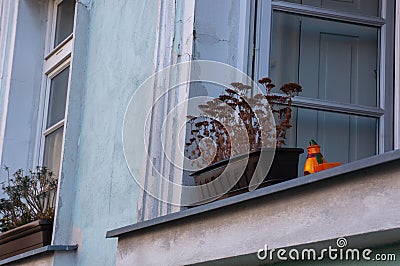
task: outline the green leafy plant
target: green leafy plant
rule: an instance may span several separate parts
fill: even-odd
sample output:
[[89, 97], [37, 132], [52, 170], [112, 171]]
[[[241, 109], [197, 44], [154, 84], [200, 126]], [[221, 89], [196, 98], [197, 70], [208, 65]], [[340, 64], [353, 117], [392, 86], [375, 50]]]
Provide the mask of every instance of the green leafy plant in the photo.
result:
[[[292, 127], [290, 123], [292, 110], [293, 97], [297, 95], [302, 91], [302, 87], [296, 83], [288, 83], [283, 85], [280, 89], [280, 93], [272, 93], [272, 89], [275, 87], [270, 78], [264, 78], [258, 81], [265, 88], [266, 94], [260, 94], [252, 95], [253, 91], [253, 87], [237, 82], [231, 83], [232, 88], [225, 89], [224, 93], [202, 105], [198, 106], [201, 111], [201, 115], [196, 117], [192, 116], [188, 116], [188, 125], [190, 132], [190, 137], [186, 144], [186, 151], [189, 157], [199, 168], [240, 154], [247, 150], [253, 151], [262, 147], [271, 147], [274, 145], [278, 147], [285, 145], [286, 133], [288, 129]], [[250, 147], [245, 147], [238, 145], [232, 147], [232, 142], [239, 143], [249, 143]], [[229, 135], [227, 128], [232, 129], [233, 134]], [[246, 132], [239, 129], [244, 125]], [[274, 138], [277, 143], [270, 143]], [[269, 132], [262, 132], [265, 128]], [[271, 131], [274, 136], [270, 137]], [[275, 119], [275, 123], [271, 120]]]
[[2, 189], [8, 197], [0, 199], [0, 227], [1, 233], [39, 219], [44, 219], [53, 220], [54, 216], [55, 200], [58, 180], [48, 168], [37, 166], [34, 172], [33, 170], [25, 171], [19, 168], [10, 178], [9, 168], [5, 167], [7, 174], [7, 181], [2, 183]]

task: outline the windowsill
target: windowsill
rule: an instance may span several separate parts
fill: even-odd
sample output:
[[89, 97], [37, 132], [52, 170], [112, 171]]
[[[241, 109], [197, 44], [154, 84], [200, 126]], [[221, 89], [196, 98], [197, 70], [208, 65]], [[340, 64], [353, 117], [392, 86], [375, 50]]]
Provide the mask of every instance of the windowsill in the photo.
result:
[[395, 150], [383, 154], [367, 158], [353, 162], [334, 168], [310, 175], [297, 178], [274, 185], [258, 189], [252, 192], [246, 193], [200, 206], [163, 216], [157, 218], [134, 224], [108, 231], [106, 235], [107, 238], [121, 237], [122, 236], [131, 233], [138, 233], [157, 226], [161, 226], [178, 220], [183, 219], [221, 208], [234, 205], [239, 203], [277, 193], [305, 185], [319, 182], [325, 180], [333, 180], [337, 177], [350, 173], [370, 168], [376, 166], [395, 161], [400, 159], [400, 150]]
[[79, 245], [49, 245], [44, 247], [43, 247], [22, 253], [0, 261], [0, 265], [5, 265], [10, 263], [19, 261], [36, 256], [54, 252], [57, 251], [73, 251], [77, 250], [78, 246]]

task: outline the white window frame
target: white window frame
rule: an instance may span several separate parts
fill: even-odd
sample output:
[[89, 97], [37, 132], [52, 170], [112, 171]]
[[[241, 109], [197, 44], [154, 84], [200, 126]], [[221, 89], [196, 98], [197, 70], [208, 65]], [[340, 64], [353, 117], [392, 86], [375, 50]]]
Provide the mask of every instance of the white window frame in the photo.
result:
[[55, 39], [56, 25], [58, 13], [58, 5], [64, 1], [62, 0], [55, 0], [52, 5], [52, 16], [51, 21], [52, 19], [51, 28], [51, 37], [49, 45], [50, 43], [50, 48], [56, 48], [58, 47], [54, 47]]
[[65, 123], [68, 113], [68, 103], [70, 87], [71, 73], [71, 68], [70, 68], [69, 72], [65, 111], [63, 119], [55, 124], [48, 128], [47, 127], [48, 108], [50, 97], [51, 80], [62, 71], [68, 67], [71, 67], [72, 49], [73, 47], [73, 33], [70, 35], [58, 45], [54, 47], [57, 13], [58, 5], [64, 0], [50, 0], [48, 11], [48, 21], [46, 35], [46, 41], [45, 45], [46, 49], [43, 66], [43, 71], [40, 101], [39, 108], [38, 125], [39, 125], [36, 139], [35, 162], [36, 165], [43, 165], [45, 144], [45, 137], [62, 127], [64, 127], [63, 134], [63, 140], [60, 161], [60, 172], [55, 174], [60, 177], [62, 168], [65, 134]]
[[57, 50], [65, 44], [66, 42], [67, 41], [71, 39], [73, 35], [73, 33], [71, 34], [64, 40], [58, 45], [55, 47], [54, 48], [55, 39], [56, 25], [58, 13], [58, 5], [64, 1], [65, 0], [54, 0], [54, 1], [50, 7], [49, 13], [50, 12], [52, 13], [48, 16], [51, 17], [51, 23], [50, 40], [48, 48], [50, 50]]
[[254, 16], [254, 7], [253, 0], [240, 0], [240, 4], [239, 23], [238, 21], [239, 26], [238, 35], [239, 35], [238, 42], [238, 49], [237, 65], [236, 67], [240, 70], [245, 73], [251, 73], [252, 65], [252, 61], [251, 59], [253, 55], [252, 46], [252, 38], [254, 37], [253, 32], [251, 29], [254, 25], [251, 20]]
[[[64, 118], [59, 121], [47, 129], [48, 112], [48, 108], [50, 100], [50, 91], [52, 79], [64, 70], [69, 67], [70, 67], [71, 59], [69, 58], [63, 62], [55, 68], [48, 74], [46, 76], [45, 97], [42, 124], [42, 132], [40, 148], [40, 155], [39, 159], [40, 165], [43, 165], [44, 154], [45, 144], [46, 137], [57, 130], [65, 125], [66, 115], [67, 109], [65, 111]], [[66, 109], [68, 105], [69, 92], [70, 76], [71, 71], [69, 71], [68, 86], [66, 100]], [[62, 162], [63, 146], [64, 146], [62, 143], [61, 158]], [[65, 127], [63, 133], [63, 141], [65, 136]]]
[[395, 24], [395, 63], [395, 75], [394, 90], [395, 88], [394, 97], [394, 149], [400, 149], [400, 62], [400, 6], [400, 1], [396, 1], [396, 11], [395, 15], [396, 19]]
[[[261, 64], [260, 62], [262, 57], [263, 62], [270, 62], [272, 15], [273, 11], [281, 11], [288, 12], [292, 14], [332, 19], [336, 21], [348, 22], [368, 26], [380, 27], [380, 35], [378, 61], [380, 66], [378, 90], [379, 96], [379, 105], [376, 107], [360, 106], [353, 104], [340, 103], [329, 101], [297, 96], [293, 102], [293, 106], [323, 111], [331, 111], [338, 113], [370, 117], [378, 119], [376, 146], [377, 154], [381, 154], [388, 150], [386, 142], [388, 134], [393, 139], [399, 143], [400, 137], [392, 135], [399, 132], [399, 125], [400, 121], [395, 122], [395, 127], [390, 134], [385, 126], [391, 121], [385, 121], [399, 114], [399, 108], [395, 106], [399, 104], [399, 99], [395, 103], [393, 109], [385, 107], [387, 92], [385, 61], [386, 56], [386, 18], [387, 0], [381, 0], [380, 12], [380, 17], [373, 17], [348, 13], [341, 11], [327, 10], [322, 8], [282, 1], [262, 0], [255, 0], [258, 6], [256, 12], [256, 33], [254, 46], [255, 60], [253, 71], [254, 79], [258, 80], [262, 77], [269, 76], [269, 64]], [[399, 98], [398, 85], [393, 88], [393, 96], [397, 95], [397, 98]], [[397, 6], [399, 6], [399, 1], [396, 2]]]

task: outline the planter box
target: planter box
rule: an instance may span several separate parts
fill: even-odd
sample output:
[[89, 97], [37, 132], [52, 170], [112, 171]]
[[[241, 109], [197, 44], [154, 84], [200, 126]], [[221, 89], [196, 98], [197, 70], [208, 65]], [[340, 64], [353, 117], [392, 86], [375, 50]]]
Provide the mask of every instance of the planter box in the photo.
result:
[[[268, 173], [259, 187], [263, 187], [288, 180], [298, 177], [298, 168], [299, 156], [305, 151], [300, 148], [276, 148], [273, 162]], [[247, 165], [245, 163], [244, 155], [231, 159], [232, 166], [232, 170], [228, 178], [235, 180], [240, 173], [244, 166], [245, 168], [244, 173], [229, 192], [223, 196], [218, 199], [220, 199], [243, 193], [248, 191], [248, 187], [258, 162], [260, 153], [260, 150], [249, 153]], [[223, 160], [191, 174], [194, 178], [196, 185], [200, 185], [208, 183], [217, 178], [225, 169], [229, 160]], [[215, 191], [210, 191], [205, 188], [200, 188], [201, 198], [206, 199], [217, 195], [216, 191], [223, 186], [221, 184], [215, 183]], [[223, 180], [217, 182], [224, 182]]]
[[53, 224], [47, 220], [38, 220], [0, 234], [0, 260], [35, 249], [45, 246], [50, 245], [52, 234]]

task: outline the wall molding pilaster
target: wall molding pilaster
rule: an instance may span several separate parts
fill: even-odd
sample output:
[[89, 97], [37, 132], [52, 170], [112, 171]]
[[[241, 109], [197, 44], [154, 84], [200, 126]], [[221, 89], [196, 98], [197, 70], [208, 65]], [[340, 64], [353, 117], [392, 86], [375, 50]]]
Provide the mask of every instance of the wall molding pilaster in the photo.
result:
[[[159, 0], [158, 21], [156, 32], [156, 40], [154, 56], [154, 73], [158, 72], [166, 67], [183, 62], [190, 61], [192, 57], [193, 27], [195, 1], [173, 0]], [[143, 164], [146, 168], [146, 186], [150, 186], [160, 191], [160, 193], [171, 193], [164, 181], [153, 178], [151, 169], [153, 164], [156, 169], [165, 177], [170, 181], [179, 184], [182, 182], [182, 171], [173, 167], [165, 158], [161, 149], [162, 145], [170, 152], [175, 153], [177, 145], [184, 145], [184, 141], [172, 138], [161, 140], [160, 124], [163, 122], [167, 115], [178, 103], [188, 99], [189, 95], [189, 86], [184, 87], [186, 88], [173, 91], [154, 107], [149, 126], [146, 130], [149, 137], [149, 160], [145, 154]], [[140, 191], [138, 202], [138, 220], [141, 221], [150, 219], [181, 210], [180, 206], [175, 206], [160, 201], [142, 190]], [[155, 80], [152, 95], [153, 104], [157, 99], [158, 95], [155, 91], [159, 88], [164, 88], [170, 84], [172, 79], [177, 77], [166, 77], [162, 80]], [[178, 132], [178, 124], [174, 124], [167, 129], [170, 132]], [[169, 195], [172, 197], [178, 197], [181, 195]], [[181, 73], [187, 76], [189, 73]]]

